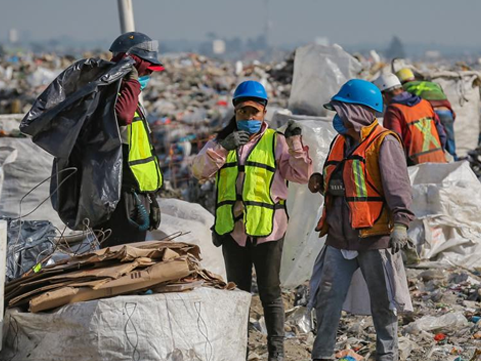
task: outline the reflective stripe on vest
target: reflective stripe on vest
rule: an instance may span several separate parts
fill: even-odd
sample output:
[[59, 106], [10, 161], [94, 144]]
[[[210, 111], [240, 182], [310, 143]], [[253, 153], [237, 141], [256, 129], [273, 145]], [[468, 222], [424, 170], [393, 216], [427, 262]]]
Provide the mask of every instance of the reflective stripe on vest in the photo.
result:
[[401, 111], [408, 129], [410, 136], [409, 144], [404, 144], [406, 149], [407, 155], [414, 164], [429, 162], [436, 163], [445, 163], [446, 159], [441, 144], [438, 132], [435, 123], [435, 113], [428, 101], [421, 99], [421, 102], [411, 107], [401, 104], [390, 104]]
[[[275, 209], [286, 207], [284, 201], [275, 204], [271, 197], [271, 187], [276, 169], [275, 151], [277, 135], [276, 131], [268, 128], [247, 157], [244, 165], [239, 167], [237, 151], [229, 151], [225, 165], [217, 172], [217, 195], [215, 229], [216, 233], [220, 235], [228, 234], [234, 230], [236, 220], [234, 216], [234, 206], [237, 201], [242, 201], [244, 208], [242, 217], [246, 234], [253, 237], [266, 237], [272, 233]], [[236, 189], [237, 178], [240, 172], [245, 172], [242, 191], [242, 195], [238, 195]]]
[[[361, 142], [349, 155], [345, 156], [345, 138], [339, 135], [334, 139], [327, 159], [323, 169], [324, 179], [324, 189], [329, 189], [329, 182], [334, 171], [342, 166], [343, 170], [342, 176], [345, 189], [345, 198], [349, 207], [351, 227], [360, 231], [360, 237], [389, 234], [392, 226], [392, 218], [389, 210], [385, 205], [384, 195], [379, 166], [379, 151], [384, 138], [388, 135], [392, 135], [401, 142], [396, 134], [380, 126], [377, 121], [361, 130]], [[325, 196], [325, 203], [322, 216], [316, 229], [323, 235], [327, 233], [328, 227], [326, 220], [327, 213], [332, 202], [332, 197], [328, 192]]]
[[151, 143], [148, 126], [143, 116], [136, 111], [132, 123], [127, 126], [127, 133], [129, 141], [129, 146], [128, 163], [131, 170], [138, 183], [140, 192], [154, 192], [161, 188], [163, 182], [163, 178], [161, 172], [157, 157], [154, 153], [154, 149]]

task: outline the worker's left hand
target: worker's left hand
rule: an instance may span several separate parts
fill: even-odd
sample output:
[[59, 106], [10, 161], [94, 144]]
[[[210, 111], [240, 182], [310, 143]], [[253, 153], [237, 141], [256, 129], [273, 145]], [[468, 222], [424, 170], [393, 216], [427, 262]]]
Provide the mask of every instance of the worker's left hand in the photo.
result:
[[288, 138], [292, 136], [299, 135], [303, 134], [302, 133], [302, 129], [299, 123], [298, 123], [291, 119], [291, 120], [288, 121], [288, 124], [286, 129], [284, 133], [285, 137]]
[[389, 245], [391, 249], [391, 253], [394, 254], [398, 252], [402, 249], [408, 247], [413, 247], [414, 245], [412, 241], [409, 237], [407, 233], [407, 228], [404, 224], [394, 223], [394, 228], [391, 234], [390, 239]]

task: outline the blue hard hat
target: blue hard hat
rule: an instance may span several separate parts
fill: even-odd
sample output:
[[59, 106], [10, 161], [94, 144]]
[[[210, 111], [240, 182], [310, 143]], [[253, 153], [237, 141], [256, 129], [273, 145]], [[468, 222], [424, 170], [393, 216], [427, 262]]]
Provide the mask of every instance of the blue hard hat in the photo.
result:
[[[359, 104], [364, 105], [374, 110], [379, 113], [382, 113], [383, 109], [383, 99], [380, 90], [373, 83], [360, 79], [351, 79], [342, 86], [338, 93], [331, 98], [331, 101], [336, 101], [353, 104]], [[326, 109], [333, 110], [331, 103], [323, 105]]]
[[268, 97], [265, 89], [263, 85], [256, 81], [248, 80], [250, 81], [245, 81], [238, 85], [234, 93], [233, 99], [234, 103], [237, 99], [244, 98], [253, 98], [262, 100], [266, 102], [268, 101]]

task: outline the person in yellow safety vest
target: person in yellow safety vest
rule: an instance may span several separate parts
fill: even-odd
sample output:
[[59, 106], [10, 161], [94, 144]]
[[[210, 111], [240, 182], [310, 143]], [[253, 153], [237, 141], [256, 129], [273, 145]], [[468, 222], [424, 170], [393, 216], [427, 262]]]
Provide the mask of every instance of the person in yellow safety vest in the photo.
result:
[[116, 62], [125, 57], [130, 57], [135, 60], [134, 66], [121, 83], [115, 109], [123, 145], [122, 184], [121, 198], [115, 210], [109, 220], [103, 224], [95, 226], [96, 228], [111, 229], [112, 233], [101, 246], [108, 247], [128, 243], [145, 241], [147, 230], [158, 229], [160, 222], [160, 209], [156, 200], [156, 194], [162, 186], [163, 180], [159, 164], [151, 140], [150, 128], [146, 119], [145, 111], [139, 102], [141, 91], [146, 87], [152, 73], [165, 70], [158, 59], [158, 44], [145, 34], [137, 32], [131, 32], [119, 36], [111, 45], [110, 50], [113, 54], [112, 62]]
[[215, 222], [213, 229], [213, 240], [215, 245], [222, 246], [228, 281], [236, 283], [240, 289], [250, 292], [252, 280], [252, 265], [255, 267], [260, 297], [263, 306], [268, 336], [268, 345], [269, 361], [282, 361], [284, 357], [284, 311], [281, 293], [279, 275], [284, 236], [287, 229], [288, 218], [285, 204], [288, 194], [287, 181], [306, 184], [311, 173], [311, 160], [308, 154], [308, 147], [303, 145], [300, 125], [293, 121], [289, 122], [284, 134], [279, 133], [269, 127], [264, 120], [268, 98], [264, 87], [257, 81], [245, 81], [236, 88], [233, 99], [235, 114], [226, 127], [219, 132], [214, 140], [209, 141], [193, 161], [192, 170], [195, 177], [202, 181], [216, 177], [216, 199]]
[[446, 163], [446, 157], [444, 151], [446, 140], [446, 134], [443, 127], [429, 102], [419, 97], [404, 91], [398, 78], [393, 74], [388, 74], [380, 76], [373, 82], [380, 90], [386, 103], [388, 104], [384, 113], [383, 126], [397, 133], [401, 139], [404, 146], [408, 164], [409, 166], [427, 162], [434, 163]]
[[[325, 245], [316, 259], [310, 283], [310, 309], [315, 308], [317, 319], [317, 333], [312, 352], [312, 360], [333, 360], [338, 326], [354, 273], [359, 269], [367, 285], [366, 294], [355, 294], [351, 299], [349, 311], [359, 310], [371, 312], [377, 335], [377, 361], [398, 361], [397, 312], [412, 310], [411, 302], [400, 250], [410, 244], [407, 228], [414, 215], [409, 209], [412, 201], [411, 189], [404, 153], [398, 136], [380, 125], [374, 115], [383, 109], [382, 95], [376, 86], [364, 80], [352, 79], [342, 86], [340, 90], [325, 107], [336, 112], [333, 122], [334, 129], [339, 133], [333, 140], [321, 173], [313, 173], [308, 184], [310, 192], [324, 195], [323, 214], [316, 229], [322, 236], [327, 235]], [[370, 296], [370, 309], [361, 309]]]

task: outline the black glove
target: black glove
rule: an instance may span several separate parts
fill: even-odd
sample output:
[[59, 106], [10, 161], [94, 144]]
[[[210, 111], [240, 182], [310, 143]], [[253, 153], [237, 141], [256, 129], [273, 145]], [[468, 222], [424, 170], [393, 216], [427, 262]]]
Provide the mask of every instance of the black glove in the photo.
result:
[[392, 232], [390, 238], [389, 246], [391, 247], [391, 253], [394, 254], [398, 252], [402, 249], [406, 247], [410, 248], [414, 245], [412, 241], [409, 237], [407, 233], [407, 227], [402, 224], [396, 223]]
[[284, 133], [285, 137], [287, 138], [292, 136], [301, 135], [302, 133], [302, 129], [299, 123], [298, 123], [291, 119], [291, 120], [288, 121], [288, 125]]
[[133, 80], [138, 80], [139, 76], [138, 72], [135, 66], [133, 66], [131, 71], [127, 74], [124, 77], [124, 78], [126, 81]]
[[249, 141], [249, 137], [250, 137], [249, 133], [245, 131], [235, 131], [230, 134], [224, 139], [219, 141], [219, 144], [227, 150], [233, 150], [245, 144]]
[[155, 194], [151, 194], [149, 195], [150, 201], [150, 215], [149, 213], [150, 221], [150, 225], [149, 230], [155, 230], [159, 228], [161, 221], [161, 211], [158, 202], [157, 202]]

